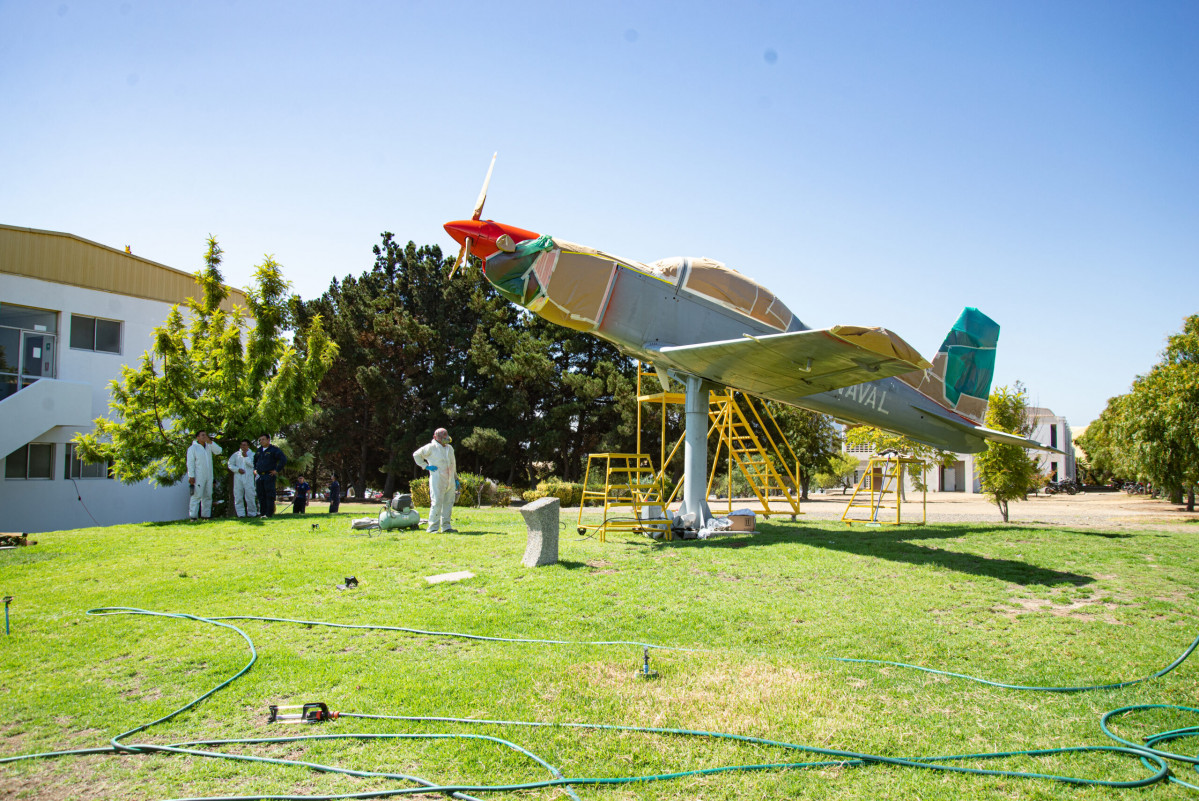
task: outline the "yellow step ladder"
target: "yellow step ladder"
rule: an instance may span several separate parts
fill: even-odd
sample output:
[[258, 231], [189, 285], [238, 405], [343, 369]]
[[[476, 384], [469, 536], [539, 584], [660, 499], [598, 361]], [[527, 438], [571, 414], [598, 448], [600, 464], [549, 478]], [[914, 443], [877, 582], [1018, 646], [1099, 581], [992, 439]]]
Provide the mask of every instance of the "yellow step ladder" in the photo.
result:
[[[801, 514], [799, 496], [799, 476], [791, 468], [792, 463], [797, 465], [798, 459], [765, 401], [761, 402], [764, 418], [751, 396], [744, 396], [749, 415], [745, 413], [735, 391], [711, 392], [709, 410], [712, 431], [717, 432], [720, 438], [709, 478], [707, 493], [711, 494], [722, 447], [728, 449], [728, 511], [732, 512], [732, 467], [735, 463], [745, 477], [761, 506], [756, 511], [768, 518], [772, 514], [771, 495], [777, 492], [790, 509], [791, 517]], [[784, 452], [789, 452], [791, 459], [789, 464]]]
[[[900, 490], [903, 481], [905, 470], [908, 466], [918, 466], [923, 472], [928, 466], [923, 460], [893, 456], [883, 457], [876, 456], [871, 458], [848, 503], [841, 519], [845, 524], [864, 523], [871, 527], [902, 524], [903, 499]], [[917, 525], [924, 525], [927, 520], [927, 483], [921, 501], [922, 517]], [[885, 512], [889, 514], [890, 509], [894, 509], [894, 520], [880, 519]], [[855, 516], [854, 510], [865, 511], [865, 517]]]
[[[608, 530], [622, 530], [659, 536], [667, 540], [671, 539], [670, 522], [664, 517], [663, 486], [647, 454], [631, 453], [589, 453], [579, 514], [578, 525], [580, 533], [590, 530], [598, 531], [600, 541], [605, 543]], [[583, 524], [583, 512], [589, 501], [603, 504], [603, 517], [600, 523]], [[602, 473], [604, 481], [603, 490], [591, 489], [593, 470], [597, 479]], [[624, 511], [622, 516], [614, 513], [618, 507]]]

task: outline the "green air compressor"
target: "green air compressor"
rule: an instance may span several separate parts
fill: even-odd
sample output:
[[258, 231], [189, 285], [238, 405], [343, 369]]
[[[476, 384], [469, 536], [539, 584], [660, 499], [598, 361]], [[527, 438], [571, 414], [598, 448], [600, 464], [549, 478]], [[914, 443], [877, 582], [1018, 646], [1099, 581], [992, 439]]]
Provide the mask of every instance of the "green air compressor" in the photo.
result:
[[420, 522], [420, 514], [412, 506], [411, 494], [405, 493], [396, 493], [391, 500], [380, 511], [378, 521], [381, 530], [394, 529], [416, 528]]

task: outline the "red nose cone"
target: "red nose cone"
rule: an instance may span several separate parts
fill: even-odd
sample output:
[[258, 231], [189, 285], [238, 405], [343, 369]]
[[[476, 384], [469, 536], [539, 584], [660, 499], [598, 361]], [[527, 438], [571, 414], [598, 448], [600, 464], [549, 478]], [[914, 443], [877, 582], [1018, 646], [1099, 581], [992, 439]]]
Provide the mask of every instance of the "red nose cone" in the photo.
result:
[[500, 250], [495, 244], [499, 237], [506, 234], [516, 243], [537, 238], [539, 234], [513, 226], [502, 224], [489, 220], [461, 220], [445, 223], [444, 230], [461, 245], [468, 237], [472, 240], [471, 253], [481, 258], [486, 258]]

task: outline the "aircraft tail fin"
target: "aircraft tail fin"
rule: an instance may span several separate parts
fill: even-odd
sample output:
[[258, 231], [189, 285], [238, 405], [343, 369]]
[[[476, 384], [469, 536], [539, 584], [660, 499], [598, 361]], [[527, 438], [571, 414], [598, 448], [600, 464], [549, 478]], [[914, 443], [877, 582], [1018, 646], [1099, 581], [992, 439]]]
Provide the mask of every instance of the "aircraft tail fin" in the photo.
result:
[[996, 322], [975, 308], [966, 307], [949, 332], [933, 360], [932, 368], [913, 376], [917, 380], [907, 382], [926, 395], [980, 425], [984, 420], [995, 364], [996, 349], [1000, 328]]

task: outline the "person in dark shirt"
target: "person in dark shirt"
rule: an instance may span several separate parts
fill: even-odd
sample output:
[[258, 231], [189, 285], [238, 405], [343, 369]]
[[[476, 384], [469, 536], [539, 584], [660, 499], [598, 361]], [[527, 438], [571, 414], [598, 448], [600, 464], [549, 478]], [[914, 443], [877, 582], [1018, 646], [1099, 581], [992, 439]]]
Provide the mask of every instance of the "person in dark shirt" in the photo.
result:
[[341, 497], [341, 489], [337, 474], [333, 474], [331, 482], [328, 489], [329, 504], [328, 513], [336, 513], [339, 508]]
[[260, 517], [272, 517], [275, 512], [276, 479], [287, 463], [286, 455], [278, 447], [271, 444], [269, 435], [263, 433], [259, 439], [260, 447], [255, 451], [254, 462], [256, 492], [259, 503]]
[[302, 474], [294, 486], [295, 494], [293, 501], [293, 513], [300, 514], [305, 513], [308, 500], [308, 494], [312, 487], [306, 482], [305, 478]]

